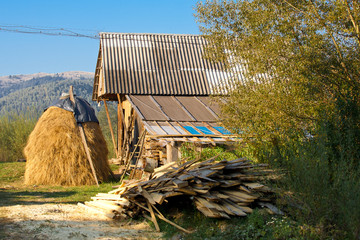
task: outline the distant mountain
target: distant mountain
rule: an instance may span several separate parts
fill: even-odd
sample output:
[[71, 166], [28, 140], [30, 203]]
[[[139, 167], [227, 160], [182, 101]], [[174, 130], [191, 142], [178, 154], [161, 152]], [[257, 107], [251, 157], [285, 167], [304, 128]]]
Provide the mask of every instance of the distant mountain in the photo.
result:
[[70, 85], [74, 86], [74, 93], [79, 96], [85, 99], [95, 107], [97, 105], [91, 101], [93, 84], [94, 73], [75, 71], [59, 73], [52, 74], [43, 73], [20, 75], [0, 76], [0, 115], [9, 112], [23, 112], [31, 110], [41, 111], [55, 100], [59, 98], [63, 92], [68, 92]]

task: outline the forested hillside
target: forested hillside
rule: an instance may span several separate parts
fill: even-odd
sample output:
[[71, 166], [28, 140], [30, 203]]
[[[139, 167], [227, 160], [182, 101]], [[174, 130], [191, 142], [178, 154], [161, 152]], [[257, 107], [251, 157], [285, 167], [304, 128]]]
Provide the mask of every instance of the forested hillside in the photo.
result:
[[[46, 74], [42, 73], [36, 74], [6, 76], [0, 77], [0, 161], [15, 161], [18, 159], [24, 158], [23, 153], [23, 149], [26, 143], [28, 136], [45, 108], [60, 97], [62, 93], [67, 93], [71, 84], [74, 88], [74, 93], [79, 96], [85, 99], [94, 107], [97, 112], [97, 116], [109, 149], [109, 158], [114, 157], [113, 152], [113, 147], [104, 107], [98, 107], [96, 102], [91, 101], [93, 84], [93, 73], [83, 72], [67, 72], [55, 74]], [[113, 119], [113, 126], [116, 126], [116, 108], [109, 102], [109, 108], [110, 114]]]
[[[14, 82], [3, 80], [0, 85], [2, 85], [0, 89], [0, 115], [10, 112], [20, 113], [21, 112], [25, 112], [29, 110], [40, 112], [46, 107], [61, 96], [61, 93], [69, 91], [70, 84], [74, 86], [75, 94], [87, 100], [91, 104], [96, 108], [96, 104], [92, 103], [91, 99], [93, 83], [93, 74], [85, 72], [66, 72], [68, 73], [50, 74], [44, 76], [36, 77], [26, 80], [26, 75], [20, 75], [25, 79], [22, 81], [18, 81]], [[6, 79], [12, 79], [17, 78], [15, 74], [15, 76]]]

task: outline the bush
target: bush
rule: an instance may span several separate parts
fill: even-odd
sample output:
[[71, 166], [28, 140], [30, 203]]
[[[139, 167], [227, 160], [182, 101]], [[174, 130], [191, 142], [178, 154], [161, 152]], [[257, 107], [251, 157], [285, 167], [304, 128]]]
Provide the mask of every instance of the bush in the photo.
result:
[[196, 144], [192, 143], [188, 143], [184, 142], [180, 147], [181, 155], [182, 160], [192, 160], [197, 159], [206, 160], [212, 157], [217, 156], [217, 160], [223, 160], [221, 159], [232, 160], [238, 158], [243, 155], [241, 150], [237, 149], [231, 149], [231, 146], [221, 145], [212, 146], [206, 147], [198, 147]]
[[170, 225], [159, 222], [161, 230], [164, 231], [164, 238], [168, 239], [175, 235], [182, 235], [182, 239], [187, 239], [191, 240], [202, 239], [214, 240], [219, 239], [242, 239], [246, 240], [263, 239], [273, 240], [274, 239], [320, 239], [318, 230], [305, 224], [301, 225], [286, 216], [277, 216], [271, 215], [264, 209], [258, 209], [246, 217], [234, 217], [228, 220], [222, 219], [215, 219], [206, 217], [189, 204], [188, 206], [181, 209], [181, 214], [176, 213], [176, 217], [170, 219], [185, 228], [193, 230], [195, 231], [193, 233], [185, 235], [179, 234], [177, 229]]
[[25, 146], [29, 135], [33, 129], [36, 123], [39, 114], [33, 111], [28, 112], [20, 115], [13, 113], [8, 113], [4, 115], [0, 116], [0, 161], [4, 162], [15, 161], [24, 158], [23, 149]]
[[287, 204], [297, 206], [288, 208], [289, 213], [300, 221], [309, 223], [322, 229], [322, 234], [337, 239], [351, 238], [358, 239], [360, 235], [360, 210], [358, 206], [360, 202], [360, 161], [360, 128], [358, 124], [359, 114], [359, 108], [353, 101], [347, 102], [338, 102], [337, 111], [331, 114], [325, 113], [313, 131], [313, 135], [299, 136], [293, 138], [281, 139], [275, 142], [259, 142], [253, 143], [253, 153], [262, 161], [268, 162], [274, 167], [281, 167], [285, 173], [283, 179], [278, 183], [278, 187], [290, 192]]
[[226, 230], [208, 239], [242, 239], [246, 240], [259, 239], [270, 239], [268, 240], [277, 239], [318, 239], [315, 229], [309, 228], [306, 225], [302, 226], [296, 222], [285, 216], [274, 216], [270, 215], [266, 212], [262, 209], [256, 210], [245, 219], [237, 219], [237, 222], [233, 222], [231, 227], [227, 227]]

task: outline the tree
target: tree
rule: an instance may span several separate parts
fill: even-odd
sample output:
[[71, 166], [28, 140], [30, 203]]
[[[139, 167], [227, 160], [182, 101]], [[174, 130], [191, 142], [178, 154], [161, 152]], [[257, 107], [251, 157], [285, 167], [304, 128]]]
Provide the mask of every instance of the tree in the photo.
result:
[[[358, 207], [360, 200], [359, 188], [360, 188], [360, 66], [360, 2], [350, 0], [256, 0], [228, 1], [224, 0], [199, 2], [196, 7], [198, 20], [202, 33], [209, 43], [206, 50], [207, 57], [214, 61], [223, 61], [230, 70], [234, 64], [245, 64], [247, 81], [244, 85], [239, 83], [227, 96], [219, 96], [222, 107], [222, 120], [226, 126], [249, 137], [256, 138], [251, 143], [256, 157], [273, 165], [278, 164], [287, 170], [283, 187], [288, 188], [304, 203], [302, 216], [316, 224], [322, 222], [328, 230], [332, 226], [345, 231], [358, 240], [360, 234], [360, 211]], [[268, 75], [260, 84], [253, 80], [262, 74]]]
[[227, 67], [246, 61], [248, 70], [247, 75], [248, 79], [252, 79], [263, 72], [271, 75], [271, 81], [259, 85], [249, 80], [248, 84], [239, 86], [225, 99], [228, 104], [224, 105], [224, 122], [228, 125], [250, 134], [255, 132], [261, 136], [265, 134], [272, 135], [276, 132], [291, 128], [302, 129], [321, 117], [320, 112], [335, 112], [336, 101], [350, 98], [358, 103], [359, 83], [359, 51], [360, 35], [359, 31], [360, 15], [359, 3], [355, 1], [289, 0], [251, 0], [247, 1], [209, 1], [197, 3], [197, 17], [202, 33], [208, 41], [207, 56], [213, 60], [227, 62]]

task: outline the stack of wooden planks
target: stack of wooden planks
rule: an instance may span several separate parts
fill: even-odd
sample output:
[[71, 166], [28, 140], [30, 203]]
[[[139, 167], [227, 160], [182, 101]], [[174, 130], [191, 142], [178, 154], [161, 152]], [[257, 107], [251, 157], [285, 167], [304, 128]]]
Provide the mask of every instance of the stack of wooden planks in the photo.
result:
[[156, 205], [160, 205], [164, 202], [171, 201], [171, 197], [183, 195], [190, 196], [198, 210], [202, 212], [205, 216], [215, 218], [229, 218], [232, 216], [244, 216], [252, 212], [252, 208], [255, 204], [268, 203], [261, 206], [269, 205], [270, 200], [272, 193], [271, 189], [260, 183], [271, 171], [266, 169], [266, 164], [252, 164], [249, 160], [242, 158], [230, 161], [225, 160], [217, 161], [213, 158], [203, 162], [193, 161], [187, 162], [179, 166], [174, 162], [168, 164], [156, 169], [152, 174], [148, 180], [140, 180], [124, 183], [108, 193], [100, 193], [92, 197], [92, 201], [86, 202], [84, 206], [96, 209], [102, 211], [110, 217], [124, 217], [128, 216], [132, 217], [140, 212], [141, 209], [149, 212], [152, 220], [157, 228], [156, 217], [173, 224], [168, 220], [157, 210]]

